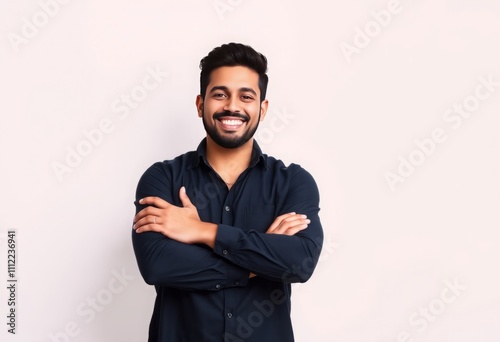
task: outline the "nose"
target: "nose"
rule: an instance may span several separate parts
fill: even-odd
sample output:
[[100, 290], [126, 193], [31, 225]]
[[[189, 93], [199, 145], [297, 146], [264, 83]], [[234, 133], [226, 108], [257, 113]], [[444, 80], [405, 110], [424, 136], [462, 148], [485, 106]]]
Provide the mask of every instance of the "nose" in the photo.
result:
[[226, 102], [224, 108], [224, 110], [232, 112], [240, 112], [240, 109], [237, 97], [231, 96]]

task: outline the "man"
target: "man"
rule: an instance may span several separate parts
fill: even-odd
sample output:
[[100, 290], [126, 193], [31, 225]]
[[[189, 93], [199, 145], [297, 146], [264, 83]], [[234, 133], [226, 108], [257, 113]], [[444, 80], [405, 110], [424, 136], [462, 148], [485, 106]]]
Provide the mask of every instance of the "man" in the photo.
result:
[[166, 161], [153, 164], [140, 179], [136, 195], [136, 212], [132, 236], [134, 249], [140, 271], [146, 282], [155, 286], [157, 294], [149, 331], [149, 342], [254, 341], [290, 342], [294, 340], [290, 316], [291, 282], [306, 282], [314, 270], [319, 257], [323, 240], [322, 227], [318, 216], [319, 195], [317, 187], [311, 175], [295, 163], [287, 167], [281, 161], [262, 153], [253, 136], [259, 124], [266, 116], [268, 102], [265, 98], [267, 86], [267, 59], [250, 47], [241, 44], [231, 43], [216, 48], [201, 60], [200, 94], [196, 99], [196, 107], [207, 134], [196, 150]]

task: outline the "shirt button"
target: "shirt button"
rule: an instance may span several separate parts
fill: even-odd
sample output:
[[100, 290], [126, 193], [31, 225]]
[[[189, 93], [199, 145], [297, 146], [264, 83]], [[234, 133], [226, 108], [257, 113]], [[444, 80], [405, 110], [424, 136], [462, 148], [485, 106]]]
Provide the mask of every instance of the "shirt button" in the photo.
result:
[[228, 313], [227, 316], [230, 320], [231, 319], [233, 315], [231, 314], [233, 313]]
[[220, 289], [221, 285], [218, 284], [214, 287], [216, 287], [216, 289]]
[[229, 206], [225, 206], [225, 211], [228, 212], [230, 211], [230, 207]]
[[223, 250], [223, 254], [226, 255], [228, 254], [228, 251], [227, 250]]

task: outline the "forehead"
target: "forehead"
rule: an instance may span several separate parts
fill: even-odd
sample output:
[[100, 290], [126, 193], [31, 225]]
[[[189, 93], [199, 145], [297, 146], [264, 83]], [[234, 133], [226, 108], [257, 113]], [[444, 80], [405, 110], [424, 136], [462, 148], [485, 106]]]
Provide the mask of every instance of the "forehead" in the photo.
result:
[[240, 88], [252, 88], [255, 92], [259, 93], [258, 81], [259, 83], [259, 77], [258, 73], [251, 69], [247, 67], [241, 66], [224, 66], [213, 70], [210, 75], [210, 81], [208, 85], [208, 91], [211, 91], [212, 88], [218, 86], [222, 86], [226, 87], [230, 90], [236, 90]]

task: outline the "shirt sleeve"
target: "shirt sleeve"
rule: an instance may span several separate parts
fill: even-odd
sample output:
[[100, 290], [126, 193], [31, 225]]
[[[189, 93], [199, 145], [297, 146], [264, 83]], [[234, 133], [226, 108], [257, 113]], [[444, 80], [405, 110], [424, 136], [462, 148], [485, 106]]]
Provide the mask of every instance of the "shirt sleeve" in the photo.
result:
[[[236, 265], [214, 253], [213, 250], [204, 245], [186, 244], [173, 240], [160, 233], [152, 232], [136, 233], [132, 228], [132, 243], [140, 272], [146, 283], [152, 285], [165, 286], [190, 290], [218, 290], [229, 287], [246, 286], [248, 281], [249, 271]], [[137, 213], [145, 207], [138, 203], [139, 199], [149, 196], [157, 196], [170, 203], [174, 203], [172, 187], [170, 177], [160, 163], [156, 163], [149, 168], [140, 179], [137, 187], [135, 204]]]
[[299, 167], [293, 176], [283, 206], [280, 210], [281, 214], [292, 212], [306, 215], [311, 221], [307, 228], [292, 236], [262, 233], [255, 229], [245, 230], [230, 225], [219, 224], [214, 250], [218, 254], [235, 264], [251, 271], [259, 276], [275, 281], [288, 282], [304, 282], [309, 279], [315, 268], [319, 258], [323, 242], [323, 231], [319, 216], [319, 192], [313, 177], [305, 170]]

